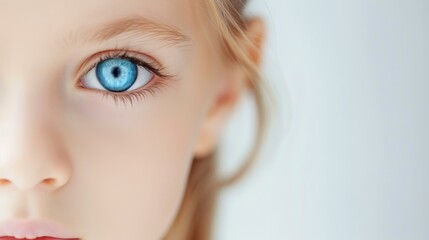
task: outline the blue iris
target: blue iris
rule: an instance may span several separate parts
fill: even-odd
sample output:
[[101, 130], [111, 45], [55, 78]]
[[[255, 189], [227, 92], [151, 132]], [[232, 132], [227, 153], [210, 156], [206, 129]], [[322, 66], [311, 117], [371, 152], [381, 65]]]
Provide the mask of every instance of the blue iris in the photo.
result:
[[137, 65], [130, 61], [126, 59], [117, 58], [113, 58], [100, 62], [96, 67], [96, 75], [100, 83], [108, 90], [114, 92], [120, 92], [125, 91], [133, 85], [137, 78], [137, 74], [138, 70]]

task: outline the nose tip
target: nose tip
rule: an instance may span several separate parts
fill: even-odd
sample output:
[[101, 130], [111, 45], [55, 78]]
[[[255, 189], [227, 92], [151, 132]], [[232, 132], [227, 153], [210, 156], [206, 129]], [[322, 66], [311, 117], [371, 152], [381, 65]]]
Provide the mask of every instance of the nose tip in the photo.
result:
[[0, 189], [12, 187], [22, 191], [29, 191], [35, 189], [50, 191], [54, 191], [60, 188], [68, 182], [71, 176], [72, 168], [68, 153], [61, 138], [56, 137], [51, 130], [47, 129], [43, 133], [37, 134], [31, 134], [28, 131], [23, 134], [10, 135], [9, 141], [0, 143]]

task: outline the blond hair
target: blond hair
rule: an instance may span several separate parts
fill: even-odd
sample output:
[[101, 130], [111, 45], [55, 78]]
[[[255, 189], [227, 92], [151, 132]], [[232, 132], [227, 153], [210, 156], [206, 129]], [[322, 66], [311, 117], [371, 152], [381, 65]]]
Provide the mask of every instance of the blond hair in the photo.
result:
[[238, 64], [246, 73], [248, 80], [249, 89], [254, 96], [258, 120], [254, 145], [251, 149], [243, 165], [232, 175], [225, 179], [218, 179], [216, 172], [216, 160], [218, 157], [218, 149], [208, 156], [203, 159], [193, 160], [186, 190], [184, 198], [180, 209], [171, 228], [164, 238], [166, 240], [207, 240], [211, 239], [214, 216], [216, 205], [216, 201], [218, 194], [221, 189], [234, 183], [246, 173], [256, 160], [261, 148], [266, 131], [268, 116], [268, 99], [271, 95], [267, 85], [260, 80], [262, 79], [259, 65], [251, 58], [253, 57], [244, 46], [254, 46], [254, 51], [260, 51], [256, 47], [257, 43], [251, 41], [246, 35], [246, 20], [243, 15], [243, 9], [247, 2], [246, 0], [203, 0], [205, 9], [209, 15], [214, 28], [218, 35], [221, 42], [221, 46], [226, 57]]

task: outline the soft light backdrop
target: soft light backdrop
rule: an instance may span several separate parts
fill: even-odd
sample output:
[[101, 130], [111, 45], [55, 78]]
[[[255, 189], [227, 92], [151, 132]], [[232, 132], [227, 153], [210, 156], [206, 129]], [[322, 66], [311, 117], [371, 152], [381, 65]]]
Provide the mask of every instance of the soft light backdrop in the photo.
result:
[[[268, 22], [270, 34], [264, 68], [269, 81], [273, 85], [285, 109], [281, 121], [285, 124], [276, 126], [274, 139], [250, 175], [239, 184], [223, 192], [219, 207], [216, 229], [216, 240], [245, 240], [280, 239], [303, 240], [317, 239], [336, 240], [371, 239], [408, 240], [429, 239], [429, 26], [429, 0], [253, 0], [248, 12], [265, 16]], [[222, 172], [230, 172], [239, 164], [252, 136], [252, 109], [250, 99], [246, 98], [226, 130], [222, 163]]]

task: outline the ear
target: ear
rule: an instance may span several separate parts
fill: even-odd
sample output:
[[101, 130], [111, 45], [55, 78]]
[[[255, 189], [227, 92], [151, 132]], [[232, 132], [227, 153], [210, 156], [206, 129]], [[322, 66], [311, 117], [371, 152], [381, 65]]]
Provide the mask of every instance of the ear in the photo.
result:
[[[195, 149], [194, 153], [195, 159], [203, 158], [212, 153], [218, 144], [221, 132], [227, 121], [237, 106], [243, 94], [247, 90], [248, 84], [248, 78], [245, 71], [240, 65], [240, 63], [234, 63], [226, 69], [228, 73], [226, 79], [220, 80], [218, 90], [215, 95], [215, 99], [206, 118], [201, 130], [200, 136]], [[266, 37], [266, 31], [264, 22], [259, 16], [251, 19], [247, 20], [247, 26], [245, 30], [245, 34], [250, 42], [243, 40], [243, 44], [248, 55], [252, 62], [259, 66], [261, 62], [262, 54], [262, 47]]]

